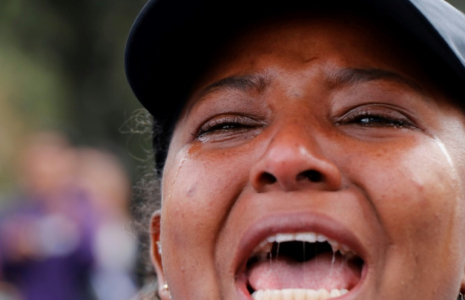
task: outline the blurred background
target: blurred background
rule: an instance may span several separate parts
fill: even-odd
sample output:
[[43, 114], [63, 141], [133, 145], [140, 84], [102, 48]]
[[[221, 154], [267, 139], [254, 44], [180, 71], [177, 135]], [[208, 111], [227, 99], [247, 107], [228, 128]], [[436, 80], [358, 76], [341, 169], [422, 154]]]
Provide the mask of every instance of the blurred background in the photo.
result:
[[88, 0], [0, 0], [0, 188], [0, 207], [17, 188], [17, 183], [15, 175], [18, 158], [17, 154], [23, 147], [29, 135], [40, 130], [58, 130], [63, 133], [76, 145], [92, 145], [112, 148], [115, 151], [119, 151], [133, 177], [135, 173], [134, 162], [130, 156], [140, 154], [138, 147], [132, 147], [134, 143], [127, 124], [131, 117], [140, 107], [131, 92], [124, 75], [123, 62], [125, 42], [131, 25], [140, 9], [145, 4], [145, 0], [92, 1]]
[[140, 284], [137, 267], [138, 243], [134, 233], [130, 232], [130, 203], [133, 199], [132, 188], [141, 176], [150, 145], [149, 136], [142, 134], [145, 115], [126, 82], [123, 65], [125, 43], [131, 25], [146, 0], [91, 1], [87, 0], [0, 0], [0, 300], [52, 300], [56, 299], [83, 300], [128, 300], [135, 294]]
[[[123, 64], [125, 42], [132, 23], [146, 0], [0, 0], [0, 219], [5, 220], [0, 231], [0, 263], [7, 261], [8, 274], [0, 272], [0, 300], [21, 299], [52, 299], [29, 296], [55, 285], [57, 280], [69, 278], [56, 292], [61, 294], [57, 299], [76, 299], [117, 300], [129, 299], [138, 287], [136, 261], [138, 245], [136, 239], [129, 232], [129, 205], [132, 200], [131, 189], [142, 175], [151, 140], [144, 131], [145, 112], [135, 100], [125, 79]], [[46, 276], [39, 285], [31, 279], [38, 274], [51, 274], [54, 269], [58, 277]], [[452, 4], [465, 12], [465, 0], [448, 0]], [[14, 274], [28, 274], [29, 279], [19, 279]], [[76, 298], [76, 289], [84, 292]], [[17, 282], [16, 288], [6, 281]], [[82, 282], [82, 278], [92, 278], [87, 282]], [[18, 286], [24, 297], [19, 297]]]

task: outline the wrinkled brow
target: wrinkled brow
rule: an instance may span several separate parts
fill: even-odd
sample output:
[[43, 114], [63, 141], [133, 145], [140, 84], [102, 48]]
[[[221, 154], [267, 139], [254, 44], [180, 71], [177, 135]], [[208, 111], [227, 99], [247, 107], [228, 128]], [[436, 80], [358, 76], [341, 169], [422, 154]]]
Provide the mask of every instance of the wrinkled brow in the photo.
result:
[[371, 69], [349, 68], [344, 68], [331, 73], [327, 78], [327, 80], [331, 88], [335, 88], [348, 85], [355, 85], [361, 83], [372, 81], [383, 80], [394, 82], [407, 86], [421, 93], [425, 92], [417, 83], [405, 77], [400, 74], [387, 70], [383, 69]]
[[225, 88], [232, 89], [237, 89], [241, 91], [248, 92], [255, 90], [257, 92], [262, 92], [266, 88], [268, 80], [262, 75], [258, 74], [251, 74], [253, 75], [238, 76], [228, 77], [221, 80], [213, 83], [203, 90], [202, 95], [203, 96], [206, 94], [216, 91], [216, 90]]
[[198, 98], [194, 101], [187, 107], [186, 112], [188, 114], [194, 105], [202, 101], [207, 95], [215, 92], [219, 90], [228, 89], [238, 90], [244, 92], [250, 92], [254, 91], [259, 93], [263, 92], [268, 85], [270, 81], [264, 75], [260, 74], [250, 74], [252, 75], [237, 76], [233, 76], [222, 79], [211, 84], [201, 91], [201, 93], [195, 98]]
[[[394, 82], [408, 87], [423, 94], [426, 93], [417, 83], [395, 72], [383, 69], [371, 68], [373, 69], [349, 68], [345, 68], [334, 71], [328, 74], [326, 80], [330, 87], [331, 88], [339, 88], [349, 85], [355, 85], [366, 82], [382, 80]], [[228, 77], [215, 82], [203, 89], [193, 102], [188, 105], [186, 109], [186, 116], [191, 111], [192, 107], [202, 101], [207, 95], [222, 89], [229, 89], [238, 90], [244, 92], [249, 92], [254, 91], [260, 93], [270, 84], [270, 79], [261, 74], [253, 74], [249, 75]]]

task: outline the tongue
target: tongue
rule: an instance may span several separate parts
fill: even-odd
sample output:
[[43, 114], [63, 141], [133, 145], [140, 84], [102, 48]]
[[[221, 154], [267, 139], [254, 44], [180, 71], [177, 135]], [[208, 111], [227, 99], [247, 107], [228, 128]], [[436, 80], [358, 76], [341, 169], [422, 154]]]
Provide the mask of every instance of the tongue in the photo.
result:
[[330, 253], [323, 253], [308, 261], [304, 262], [297, 262], [289, 258], [285, 257], [269, 260], [264, 260], [255, 264], [248, 271], [249, 283], [254, 290], [276, 290], [293, 288], [298, 289], [311, 289], [315, 290], [322, 289], [330, 290], [335, 289], [345, 289], [349, 290], [359, 281], [361, 273], [360, 267], [348, 262], [343, 257], [338, 254], [334, 256]]

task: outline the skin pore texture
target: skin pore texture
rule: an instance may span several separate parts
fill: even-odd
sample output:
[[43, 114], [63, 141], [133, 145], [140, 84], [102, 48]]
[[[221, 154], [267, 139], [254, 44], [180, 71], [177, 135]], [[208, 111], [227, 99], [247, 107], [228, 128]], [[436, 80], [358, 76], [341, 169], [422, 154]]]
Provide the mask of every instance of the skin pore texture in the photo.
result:
[[[247, 261], [253, 250], [264, 238], [277, 233], [316, 232], [346, 245], [364, 261], [358, 279], [340, 299], [355, 300], [390, 299], [454, 300], [464, 287], [465, 253], [464, 183], [465, 174], [464, 115], [425, 74], [415, 56], [372, 21], [341, 15], [336, 18], [321, 16], [286, 18], [254, 27], [239, 35], [224, 48], [196, 86], [175, 129], [163, 175], [162, 190], [162, 210], [153, 219], [153, 259], [161, 288], [166, 283], [174, 300], [203, 299], [252, 300], [247, 288]], [[165, 300], [170, 297], [167, 291], [160, 288], [160, 296]], [[157, 252], [156, 242], [161, 244], [161, 255]]]

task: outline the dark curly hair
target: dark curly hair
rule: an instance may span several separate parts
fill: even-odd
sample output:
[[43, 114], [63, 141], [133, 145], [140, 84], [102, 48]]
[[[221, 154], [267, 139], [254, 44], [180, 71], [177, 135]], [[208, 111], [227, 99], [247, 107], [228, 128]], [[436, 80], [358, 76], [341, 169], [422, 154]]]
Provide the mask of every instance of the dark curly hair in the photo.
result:
[[[140, 169], [142, 174], [138, 179], [134, 189], [134, 196], [131, 210], [133, 219], [132, 224], [132, 229], [137, 236], [140, 242], [140, 255], [138, 271], [138, 276], [143, 286], [133, 300], [157, 300], [157, 285], [156, 274], [150, 259], [150, 221], [154, 211], [160, 209], [161, 205], [161, 194], [160, 190], [161, 172], [159, 172], [154, 159], [157, 148], [155, 147], [149, 149], [144, 149], [144, 158], [138, 159], [141, 163]], [[145, 110], [139, 110], [134, 113], [126, 125], [130, 127], [130, 133], [138, 135], [143, 139], [142, 144], [146, 144], [144, 140], [154, 141], [158, 131], [158, 128], [150, 114]]]

